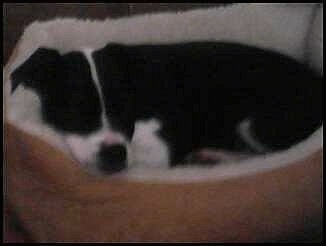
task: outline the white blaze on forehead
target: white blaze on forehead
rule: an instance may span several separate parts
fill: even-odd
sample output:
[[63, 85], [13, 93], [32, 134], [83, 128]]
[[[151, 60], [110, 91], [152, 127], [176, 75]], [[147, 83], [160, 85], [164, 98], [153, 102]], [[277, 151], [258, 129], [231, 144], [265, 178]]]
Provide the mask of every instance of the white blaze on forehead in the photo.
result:
[[170, 161], [168, 147], [166, 143], [158, 136], [158, 132], [161, 127], [161, 125], [159, 121], [155, 119], [151, 119], [146, 121], [140, 121], [136, 122], [134, 134], [130, 145], [128, 145], [128, 165], [135, 166], [162, 167], [168, 167]]
[[87, 59], [90, 66], [91, 73], [92, 79], [93, 80], [98, 93], [100, 99], [100, 103], [102, 110], [102, 122], [105, 128], [109, 126], [109, 124], [106, 118], [105, 112], [105, 108], [104, 97], [102, 91], [102, 90], [97, 73], [96, 66], [94, 61], [92, 55], [93, 50], [89, 48], [84, 48], [82, 51]]

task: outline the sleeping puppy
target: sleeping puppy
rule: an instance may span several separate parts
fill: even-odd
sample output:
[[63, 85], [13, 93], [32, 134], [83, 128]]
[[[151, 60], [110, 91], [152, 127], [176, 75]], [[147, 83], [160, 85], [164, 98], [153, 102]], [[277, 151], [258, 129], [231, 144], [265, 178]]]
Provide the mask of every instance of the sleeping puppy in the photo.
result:
[[38, 109], [37, 114], [45, 124], [62, 136], [70, 151], [75, 158], [90, 169], [105, 174], [113, 173], [138, 165], [164, 167], [195, 161], [204, 161], [213, 162], [242, 159], [249, 155], [284, 149], [307, 137], [322, 124], [321, 107], [322, 103], [321, 78], [303, 65], [283, 55], [270, 51], [235, 43], [213, 42], [192, 42], [188, 43], [153, 45], [126, 45], [111, 43], [98, 50], [84, 49], [61, 54], [56, 50], [48, 48], [39, 48], [21, 65], [11, 73], [11, 89], [13, 97], [18, 89], [28, 92], [37, 97]]

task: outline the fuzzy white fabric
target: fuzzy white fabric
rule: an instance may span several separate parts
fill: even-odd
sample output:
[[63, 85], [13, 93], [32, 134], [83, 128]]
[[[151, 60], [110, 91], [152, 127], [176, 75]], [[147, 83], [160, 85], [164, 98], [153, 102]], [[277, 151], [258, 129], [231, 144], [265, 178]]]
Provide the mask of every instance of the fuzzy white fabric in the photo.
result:
[[[173, 13], [154, 14], [102, 21], [67, 19], [60, 19], [44, 22], [35, 22], [27, 27], [17, 47], [15, 59], [5, 67], [4, 75], [5, 95], [7, 110], [6, 119], [19, 128], [42, 138], [64, 151], [65, 147], [62, 143], [61, 137], [55, 132], [42, 124], [39, 118], [30, 117], [33, 112], [21, 111], [24, 101], [19, 96], [19, 91], [15, 92], [15, 97], [9, 97], [10, 85], [7, 75], [23, 62], [40, 46], [56, 48], [62, 53], [83, 48], [98, 49], [110, 42], [117, 42], [129, 44], [144, 43], [171, 43], [184, 41], [211, 40], [236, 41], [282, 52], [300, 61], [306, 62], [322, 74], [322, 4], [237, 4], [235, 5], [216, 8]], [[168, 170], [148, 169], [131, 169], [119, 175], [132, 179], [156, 181], [182, 182], [209, 179], [217, 179], [235, 177], [239, 175], [245, 175], [282, 166], [305, 157], [322, 147], [322, 127], [307, 139], [288, 150], [235, 163], [207, 168], [203, 167], [185, 167]]]

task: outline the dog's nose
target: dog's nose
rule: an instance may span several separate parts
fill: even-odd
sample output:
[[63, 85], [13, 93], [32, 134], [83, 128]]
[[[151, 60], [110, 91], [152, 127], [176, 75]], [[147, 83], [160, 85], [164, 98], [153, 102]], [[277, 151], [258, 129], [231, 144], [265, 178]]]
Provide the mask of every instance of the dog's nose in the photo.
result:
[[127, 151], [125, 146], [121, 144], [116, 144], [114, 145], [102, 145], [100, 149], [99, 155], [100, 163], [100, 167], [99, 165], [100, 170], [107, 172], [116, 172], [126, 168], [127, 165], [126, 160], [127, 155]]

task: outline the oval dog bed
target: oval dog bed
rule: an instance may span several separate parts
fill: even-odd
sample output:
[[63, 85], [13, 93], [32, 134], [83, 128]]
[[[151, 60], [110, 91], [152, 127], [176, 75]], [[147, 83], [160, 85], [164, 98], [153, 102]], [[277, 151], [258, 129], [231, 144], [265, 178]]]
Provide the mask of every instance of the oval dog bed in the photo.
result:
[[40, 242], [58, 241], [62, 242], [93, 241], [101, 242], [116, 241], [214, 241], [222, 242], [247, 241], [276, 241], [303, 236], [311, 228], [321, 228], [322, 200], [322, 127], [301, 142], [284, 151], [251, 158], [244, 161], [208, 167], [184, 167], [169, 169], [134, 169], [122, 174], [109, 177], [96, 177], [88, 174], [66, 154], [56, 133], [39, 123], [28, 118], [28, 112], [18, 112], [20, 101], [10, 97], [10, 89], [8, 75], [38, 47], [44, 45], [66, 52], [82, 47], [101, 47], [110, 41], [124, 43], [164, 43], [197, 40], [213, 40], [234, 41], [279, 51], [307, 64], [322, 74], [322, 7], [318, 5], [273, 5], [237, 4], [225, 7], [201, 10], [140, 16], [113, 20], [97, 21], [69, 19], [58, 19], [46, 22], [36, 22], [27, 27], [4, 71], [5, 111], [5, 155], [6, 199], [33, 240]]

